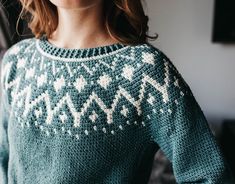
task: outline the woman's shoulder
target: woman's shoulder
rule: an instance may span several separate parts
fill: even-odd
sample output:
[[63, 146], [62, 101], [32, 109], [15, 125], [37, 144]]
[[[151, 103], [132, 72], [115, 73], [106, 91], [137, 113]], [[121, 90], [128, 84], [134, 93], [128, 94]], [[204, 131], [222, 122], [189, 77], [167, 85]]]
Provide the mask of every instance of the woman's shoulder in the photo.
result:
[[9, 47], [6, 51], [3, 56], [2, 61], [3, 62], [9, 58], [16, 58], [20, 56], [18, 55], [22, 55], [26, 50], [27, 52], [27, 47], [31, 46], [34, 43], [35, 39], [34, 37], [30, 38], [26, 38], [17, 42]]
[[136, 58], [140, 58], [140, 61], [151, 68], [155, 70], [161, 68], [158, 68], [167, 64], [172, 68], [172, 69], [177, 70], [177, 69], [173, 61], [166, 55], [164, 51], [155, 46], [150, 43], [144, 43], [134, 46], [135, 49], [136, 57]]
[[135, 45], [136, 51], [136, 58], [140, 58], [139, 60], [144, 66], [144, 68], [145, 72], [149, 72], [153, 75], [156, 75], [153, 77], [159, 77], [159, 75], [166, 75], [169, 73], [173, 75], [178, 77], [182, 77], [181, 74], [176, 66], [176, 65], [167, 55], [164, 51], [153, 45], [149, 43], [143, 43], [145, 44], [140, 44], [136, 46]]
[[27, 48], [34, 44], [35, 38], [26, 38], [14, 44], [6, 50], [5, 51], [0, 61], [0, 65], [1, 73], [0, 71], [1, 77], [1, 83], [5, 85], [7, 81], [9, 81], [11, 76], [12, 78], [17, 68], [17, 64], [19, 59], [24, 55], [27, 50]]
[[26, 53], [29, 48], [34, 45], [35, 41], [35, 38], [33, 37], [31, 38], [27, 38], [19, 41], [12, 45], [7, 49], [5, 51], [0, 61], [2, 71], [3, 70], [9, 65], [16, 65], [18, 60], [23, 56], [25, 56]]
[[170, 59], [165, 53], [165, 52], [151, 44], [147, 43], [140, 45], [136, 47], [138, 50], [138, 58], [142, 58], [140, 60], [142, 64], [142, 67], [141, 72], [142, 78], [141, 82], [148, 84], [158, 91], [160, 91], [161, 92], [164, 97], [167, 90], [168, 91], [167, 93], [180, 96], [180, 93], [190, 94], [191, 93], [191, 89], [182, 74], [176, 66], [175, 62]]

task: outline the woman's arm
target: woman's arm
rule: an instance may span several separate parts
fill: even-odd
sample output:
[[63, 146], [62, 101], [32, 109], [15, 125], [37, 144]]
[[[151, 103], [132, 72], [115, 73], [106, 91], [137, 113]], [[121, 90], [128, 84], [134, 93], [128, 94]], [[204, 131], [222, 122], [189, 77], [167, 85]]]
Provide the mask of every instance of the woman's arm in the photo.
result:
[[194, 183], [215, 184], [224, 183], [227, 172], [226, 162], [215, 138], [210, 129], [207, 121], [189, 86], [188, 85], [172, 63], [162, 52], [158, 51], [155, 62], [155, 71], [150, 74], [153, 85], [158, 83], [158, 90], [151, 91], [152, 95], [161, 99], [150, 105], [148, 110], [151, 123], [151, 129], [153, 141], [155, 141], [161, 148], [171, 162], [172, 162], [173, 170], [177, 183]]
[[7, 94], [4, 86], [5, 76], [2, 75], [6, 72], [4, 71], [3, 70], [3, 61], [1, 61], [1, 82], [0, 91], [1, 96], [0, 103], [0, 183], [2, 184], [6, 184], [8, 183], [7, 178], [8, 163], [9, 153], [8, 139], [7, 132], [8, 124], [9, 112], [9, 108], [7, 99]]

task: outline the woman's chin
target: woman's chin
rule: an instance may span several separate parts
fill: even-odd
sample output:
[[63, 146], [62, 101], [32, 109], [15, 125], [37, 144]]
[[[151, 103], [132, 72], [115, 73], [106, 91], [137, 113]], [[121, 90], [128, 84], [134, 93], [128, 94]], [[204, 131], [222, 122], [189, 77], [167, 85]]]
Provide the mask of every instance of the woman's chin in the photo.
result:
[[58, 7], [68, 9], [86, 9], [91, 7], [102, 1], [103, 0], [50, 0], [51, 3]]

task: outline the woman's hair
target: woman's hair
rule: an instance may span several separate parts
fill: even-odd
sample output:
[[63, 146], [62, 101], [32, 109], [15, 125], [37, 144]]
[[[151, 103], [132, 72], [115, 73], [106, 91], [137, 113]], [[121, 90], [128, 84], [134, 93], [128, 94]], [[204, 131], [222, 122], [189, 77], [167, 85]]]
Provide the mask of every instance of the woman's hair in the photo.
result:
[[[121, 43], [134, 45], [135, 44], [148, 42], [148, 38], [153, 40], [157, 38], [157, 34], [154, 36], [148, 36], [148, 22], [149, 18], [145, 15], [141, 0], [103, 0], [104, 6], [104, 10], [105, 27], [110, 35]], [[49, 38], [56, 28], [58, 24], [58, 20], [57, 7], [48, 0], [20, 0], [22, 6], [22, 10], [19, 17], [28, 21], [28, 26], [36, 38], [41, 37], [44, 33]]]

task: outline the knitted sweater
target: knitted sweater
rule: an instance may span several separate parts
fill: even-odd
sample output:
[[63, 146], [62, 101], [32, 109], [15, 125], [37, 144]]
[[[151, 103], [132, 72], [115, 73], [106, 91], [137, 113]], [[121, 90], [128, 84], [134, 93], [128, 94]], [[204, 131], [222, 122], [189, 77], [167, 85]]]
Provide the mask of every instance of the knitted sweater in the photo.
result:
[[178, 183], [194, 183], [217, 184], [222, 183], [226, 168], [224, 158], [215, 138], [210, 130], [206, 119], [190, 88], [176, 68], [163, 52], [148, 43], [132, 46], [119, 43], [98, 47], [82, 49], [71, 49], [58, 47], [49, 42], [45, 36], [38, 38], [27, 38], [15, 44], [7, 50], [2, 61], [1, 84], [2, 93], [0, 131], [0, 184], [7, 184], [138, 184], [147, 184], [151, 172], [154, 155], [158, 149], [161, 149], [172, 163], [175, 177]]

